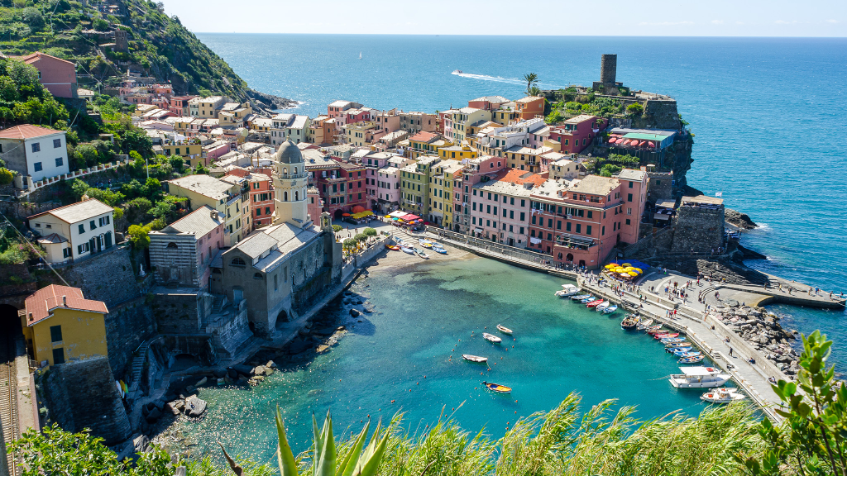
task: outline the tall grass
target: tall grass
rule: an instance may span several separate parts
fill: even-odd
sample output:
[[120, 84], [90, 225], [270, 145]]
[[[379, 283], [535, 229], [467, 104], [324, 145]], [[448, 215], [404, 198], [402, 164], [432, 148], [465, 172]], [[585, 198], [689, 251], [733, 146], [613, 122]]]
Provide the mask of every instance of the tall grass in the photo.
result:
[[[430, 428], [414, 435], [401, 427], [403, 414], [396, 415], [388, 427], [390, 435], [386, 452], [378, 470], [380, 475], [722, 475], [737, 475], [745, 473], [744, 467], [735, 459], [738, 454], [762, 456], [764, 445], [756, 430], [755, 409], [748, 404], [738, 403], [705, 409], [698, 417], [686, 417], [678, 413], [646, 421], [635, 419], [633, 407], [622, 407], [615, 412], [611, 409], [615, 401], [605, 401], [580, 414], [580, 396], [571, 393], [558, 407], [546, 413], [536, 413], [520, 420], [500, 439], [491, 439], [483, 431], [473, 434], [460, 428], [449, 416], [443, 416]], [[296, 457], [302, 475], [314, 473], [313, 448]], [[193, 474], [220, 475], [221, 471], [207, 460], [188, 469]], [[245, 474], [266, 474], [273, 469], [266, 465], [245, 464]], [[339, 444], [339, 453], [345, 452], [352, 444], [355, 436]]]

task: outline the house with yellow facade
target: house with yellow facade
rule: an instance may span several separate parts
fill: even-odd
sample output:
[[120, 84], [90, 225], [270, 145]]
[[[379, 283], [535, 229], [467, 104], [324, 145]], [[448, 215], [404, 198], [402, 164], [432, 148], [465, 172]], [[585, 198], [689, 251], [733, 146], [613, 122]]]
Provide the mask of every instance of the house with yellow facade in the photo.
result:
[[452, 228], [453, 220], [453, 191], [456, 179], [460, 177], [465, 167], [459, 160], [443, 160], [434, 166], [430, 180], [430, 207], [429, 220], [434, 223], [443, 227], [448, 230]]
[[67, 286], [51, 285], [39, 290], [25, 300], [25, 308], [19, 312], [29, 355], [34, 360], [47, 366], [60, 365], [66, 362], [100, 356], [108, 357], [107, 337], [104, 316], [110, 312], [103, 301], [85, 299], [81, 289]]
[[441, 134], [432, 132], [421, 131], [412, 136], [408, 140], [409, 158], [414, 159], [427, 155], [437, 155], [438, 148], [446, 147], [453, 144], [449, 141], [445, 140]]
[[452, 159], [459, 160], [471, 158], [475, 158], [479, 156], [478, 151], [476, 148], [466, 145], [451, 145], [453, 146], [443, 147], [438, 149], [438, 156], [442, 159]]
[[163, 144], [162, 146], [163, 154], [169, 157], [174, 155], [181, 156], [184, 160], [186, 164], [195, 167], [199, 164], [207, 165], [205, 161], [205, 157], [203, 153], [203, 147], [200, 143], [195, 144], [191, 144], [187, 142], [176, 142], [178, 143]]
[[240, 185], [226, 182], [204, 174], [196, 174], [175, 179], [165, 182], [167, 192], [175, 196], [188, 198], [191, 210], [197, 210], [205, 205], [219, 212], [224, 219], [225, 228], [224, 233], [224, 246], [228, 247], [234, 245], [247, 235], [242, 231], [251, 229], [249, 207], [242, 203], [242, 187], [246, 188], [249, 184]]

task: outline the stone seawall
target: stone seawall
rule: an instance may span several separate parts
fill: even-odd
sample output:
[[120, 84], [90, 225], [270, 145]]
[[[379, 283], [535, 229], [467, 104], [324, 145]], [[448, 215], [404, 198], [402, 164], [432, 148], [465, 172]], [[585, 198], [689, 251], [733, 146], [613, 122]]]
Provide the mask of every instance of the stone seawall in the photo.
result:
[[106, 326], [109, 360], [112, 369], [116, 377], [123, 376], [127, 371], [127, 365], [133, 360], [133, 353], [143, 341], [153, 335], [156, 331], [156, 321], [150, 308], [146, 302], [146, 297], [140, 297], [126, 303], [110, 309], [105, 321]]
[[710, 209], [698, 207], [688, 207], [684, 206], [677, 209], [677, 216], [674, 220], [674, 230], [673, 245], [671, 251], [676, 253], [687, 252], [709, 252], [724, 245], [724, 211], [723, 207], [716, 209]]

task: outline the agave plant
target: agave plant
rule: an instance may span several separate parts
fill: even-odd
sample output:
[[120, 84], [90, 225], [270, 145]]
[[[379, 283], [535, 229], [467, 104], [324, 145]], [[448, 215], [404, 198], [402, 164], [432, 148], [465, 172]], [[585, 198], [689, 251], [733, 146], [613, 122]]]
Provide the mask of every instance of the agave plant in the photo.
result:
[[[312, 475], [319, 476], [371, 476], [376, 474], [385, 452], [390, 433], [387, 429], [381, 434], [381, 426], [379, 422], [367, 447], [362, 451], [370, 426], [369, 421], [339, 460], [332, 428], [332, 419], [329, 411], [320, 430], [313, 415], [313, 426], [314, 440], [312, 450]], [[284, 424], [278, 406], [275, 419], [278, 436], [278, 448], [277, 452], [280, 476], [299, 476], [298, 461], [295, 457], [287, 440]], [[229, 465], [236, 475], [243, 475], [243, 469], [229, 455], [219, 442]]]

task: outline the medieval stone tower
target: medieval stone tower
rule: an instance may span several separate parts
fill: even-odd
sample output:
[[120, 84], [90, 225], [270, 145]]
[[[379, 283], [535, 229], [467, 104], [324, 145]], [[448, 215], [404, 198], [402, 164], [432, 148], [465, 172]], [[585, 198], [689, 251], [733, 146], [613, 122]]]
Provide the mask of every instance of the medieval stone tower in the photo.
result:
[[273, 157], [273, 181], [275, 192], [275, 209], [273, 221], [274, 225], [285, 223], [302, 228], [312, 226], [312, 221], [309, 217], [307, 196], [308, 180], [302, 155], [297, 145], [289, 140], [281, 145]]
[[617, 54], [603, 54], [601, 58], [601, 83], [605, 86], [614, 86], [616, 81], [616, 68]]

